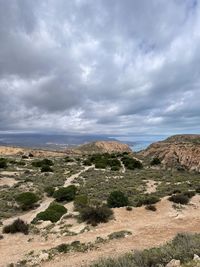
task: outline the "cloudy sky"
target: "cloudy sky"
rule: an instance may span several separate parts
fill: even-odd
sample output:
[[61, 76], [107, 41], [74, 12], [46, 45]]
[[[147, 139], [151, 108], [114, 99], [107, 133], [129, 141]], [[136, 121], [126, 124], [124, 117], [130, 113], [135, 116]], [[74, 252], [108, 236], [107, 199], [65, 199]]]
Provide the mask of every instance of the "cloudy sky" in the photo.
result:
[[140, 134], [200, 133], [200, 1], [190, 0], [68, 0], [0, 0], [0, 131], [26, 131], [74, 133]]

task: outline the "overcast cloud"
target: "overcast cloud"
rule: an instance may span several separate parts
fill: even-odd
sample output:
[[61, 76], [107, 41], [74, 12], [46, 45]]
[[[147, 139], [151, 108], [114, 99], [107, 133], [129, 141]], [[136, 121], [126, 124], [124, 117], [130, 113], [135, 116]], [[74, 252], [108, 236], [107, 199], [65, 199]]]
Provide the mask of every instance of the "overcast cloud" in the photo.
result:
[[157, 134], [200, 133], [200, 4], [198, 0], [101, 0], [0, 0], [0, 131], [48, 131], [88, 133], [129, 134]]

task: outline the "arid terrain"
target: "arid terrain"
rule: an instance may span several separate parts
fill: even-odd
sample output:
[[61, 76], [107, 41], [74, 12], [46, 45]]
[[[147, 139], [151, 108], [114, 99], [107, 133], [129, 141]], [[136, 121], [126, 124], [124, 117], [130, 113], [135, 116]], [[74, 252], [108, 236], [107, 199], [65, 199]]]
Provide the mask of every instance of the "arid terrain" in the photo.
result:
[[[189, 167], [194, 165], [199, 166], [198, 158], [196, 155], [199, 144], [195, 143], [195, 151], [192, 147], [189, 154], [188, 149], [193, 146], [194, 142], [193, 138], [183, 142], [183, 138], [180, 137], [151, 145], [148, 149], [137, 154], [132, 152], [125, 144], [100, 142], [82, 146], [75, 151], [66, 151], [62, 152], [4, 147], [0, 147], [1, 161], [2, 165], [0, 171], [0, 196], [1, 202], [0, 213], [1, 229], [0, 252], [0, 266], [42, 266], [69, 267], [88, 266], [101, 258], [117, 257], [125, 253], [161, 245], [166, 243], [179, 233], [200, 233], [200, 175], [198, 167]], [[99, 207], [107, 203], [113, 213], [106, 222], [91, 223], [80, 216], [85, 206]], [[37, 215], [46, 211], [53, 203], [57, 203], [67, 209], [56, 221], [52, 221]], [[29, 225], [29, 233], [6, 233], [4, 228], [19, 218]], [[116, 191], [120, 191], [127, 197], [128, 203], [114, 207], [109, 205], [109, 196]], [[37, 196], [33, 206], [23, 206], [19, 199], [19, 195], [25, 192], [30, 192]], [[59, 198], [57, 191], [71, 188], [73, 185], [76, 190], [74, 198]], [[181, 157], [177, 166], [171, 158], [177, 161], [177, 151], [181, 151]], [[190, 165], [185, 164], [184, 153], [189, 157]], [[180, 201], [169, 200], [169, 196], [180, 197]], [[78, 202], [84, 196], [88, 203]]]

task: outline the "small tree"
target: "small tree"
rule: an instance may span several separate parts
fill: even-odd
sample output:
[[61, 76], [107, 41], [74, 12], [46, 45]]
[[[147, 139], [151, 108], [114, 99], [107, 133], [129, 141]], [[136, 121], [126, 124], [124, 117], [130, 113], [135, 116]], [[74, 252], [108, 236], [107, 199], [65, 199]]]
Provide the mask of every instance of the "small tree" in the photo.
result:
[[16, 200], [20, 206], [23, 210], [27, 210], [33, 208], [36, 202], [39, 200], [37, 195], [31, 192], [22, 192], [24, 193], [20, 193], [16, 198]]
[[123, 192], [119, 191], [114, 191], [112, 192], [111, 192], [107, 200], [107, 202], [108, 206], [113, 208], [117, 207], [121, 207], [126, 206], [129, 204], [128, 198]]

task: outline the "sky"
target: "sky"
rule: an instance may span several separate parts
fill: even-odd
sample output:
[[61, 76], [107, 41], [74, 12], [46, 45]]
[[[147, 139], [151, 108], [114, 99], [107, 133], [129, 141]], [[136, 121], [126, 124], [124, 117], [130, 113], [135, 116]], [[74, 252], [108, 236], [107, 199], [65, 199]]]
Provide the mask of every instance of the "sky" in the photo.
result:
[[190, 0], [69, 0], [0, 0], [0, 132], [27, 132], [92, 133], [118, 135], [131, 135], [191, 133], [200, 133], [200, 1]]

